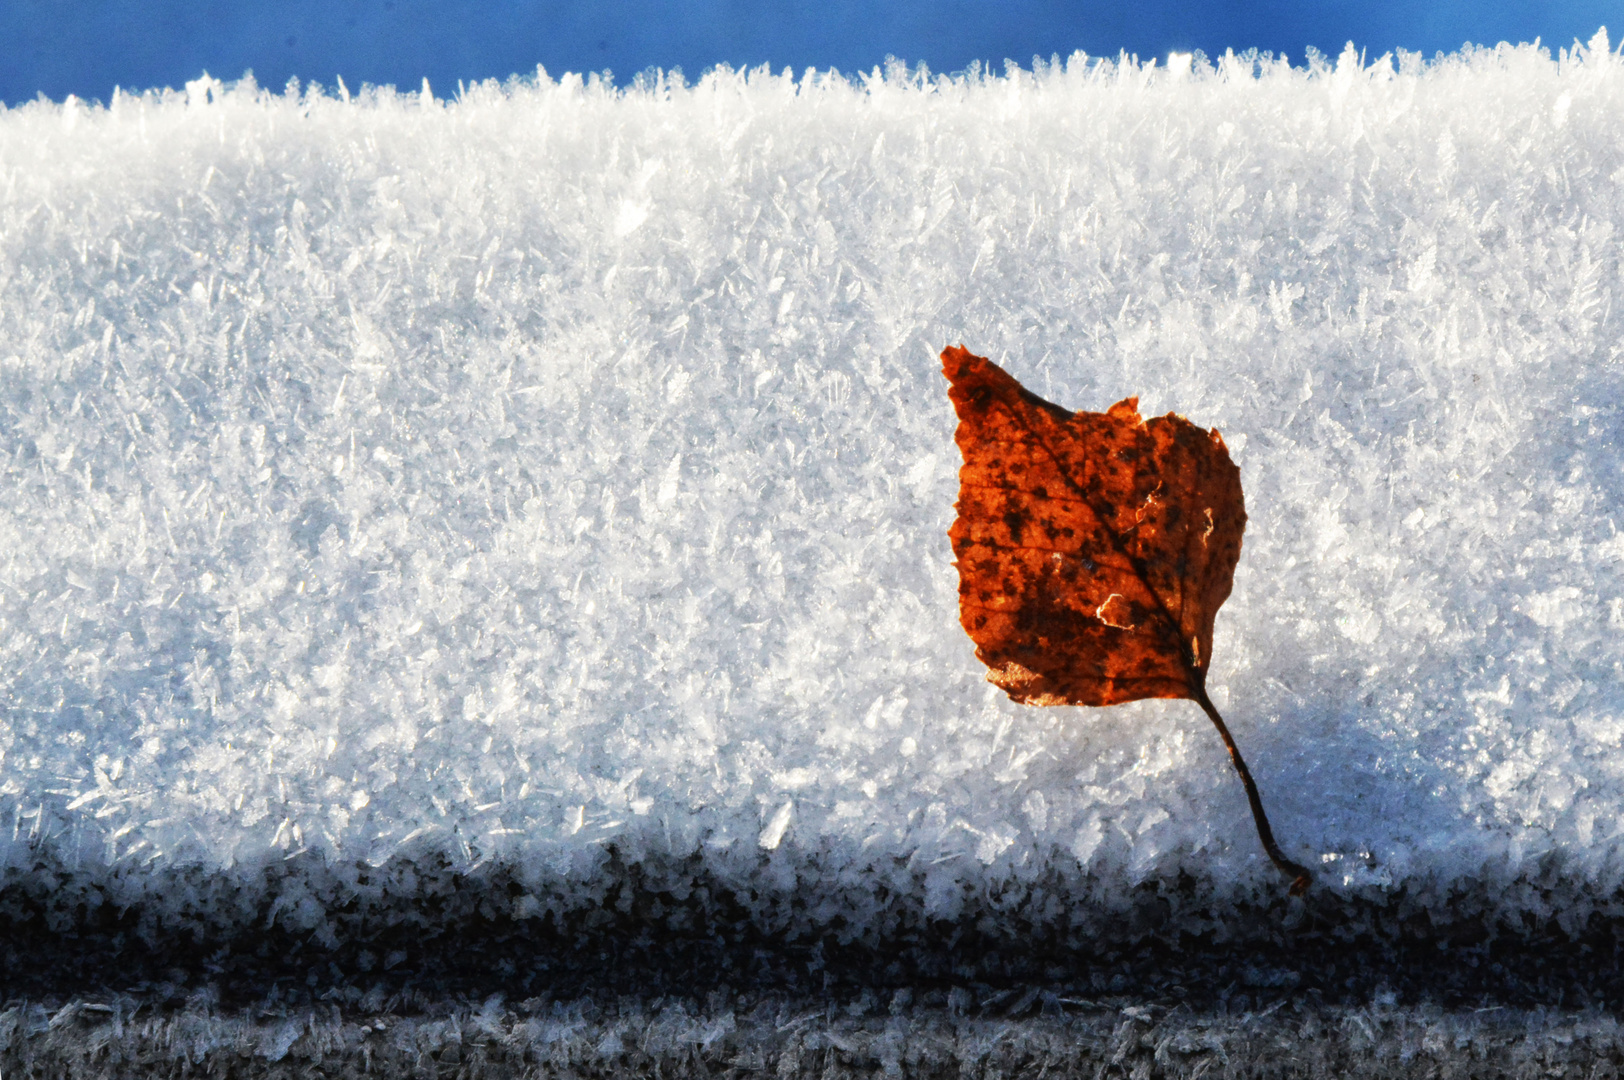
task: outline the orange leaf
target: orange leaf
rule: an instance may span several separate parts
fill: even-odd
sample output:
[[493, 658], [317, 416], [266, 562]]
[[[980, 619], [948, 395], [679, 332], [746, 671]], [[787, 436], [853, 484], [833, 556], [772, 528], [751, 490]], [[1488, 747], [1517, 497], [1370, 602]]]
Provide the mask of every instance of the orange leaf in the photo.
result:
[[1307, 872], [1279, 854], [1245, 763], [1205, 690], [1215, 615], [1230, 593], [1246, 520], [1239, 474], [1217, 430], [1204, 431], [1176, 414], [1143, 420], [1132, 397], [1102, 413], [1070, 412], [1029, 392], [997, 365], [958, 346], [940, 354], [960, 423], [955, 438], [963, 456], [957, 518], [949, 532], [960, 575], [960, 616], [991, 681], [1024, 704], [1103, 706], [1147, 698], [1187, 698], [1200, 704], [1216, 724], [1246, 787], [1264, 845], [1276, 864], [1299, 875], [1294, 894], [1307, 886]]
[[1031, 394], [999, 367], [960, 348], [948, 348], [942, 357], [960, 422], [956, 438], [964, 458], [957, 519], [949, 532], [961, 576], [961, 619], [993, 681], [1019, 703], [1105, 706], [1144, 698], [1192, 698], [1204, 682], [1216, 611], [1229, 594], [1246, 521], [1238, 472], [1217, 432], [1204, 432], [1176, 414], [1142, 421], [1131, 397], [1102, 414], [1066, 411]]

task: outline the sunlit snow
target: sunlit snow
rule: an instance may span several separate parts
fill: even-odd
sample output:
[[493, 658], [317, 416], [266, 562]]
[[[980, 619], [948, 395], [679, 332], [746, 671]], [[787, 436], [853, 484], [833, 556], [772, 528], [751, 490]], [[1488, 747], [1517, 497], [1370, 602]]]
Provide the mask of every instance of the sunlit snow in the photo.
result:
[[1221, 429], [1242, 469], [1250, 520], [1233, 596], [1219, 615], [1211, 686], [1255, 772], [1283, 847], [1337, 889], [1514, 877], [1555, 852], [1575, 877], [1608, 886], [1624, 875], [1624, 503], [1624, 311], [1617, 310], [1624, 203], [1624, 65], [1601, 37], [1568, 55], [1507, 47], [1438, 60], [1343, 57], [1305, 70], [1245, 59], [1146, 66], [1085, 61], [1000, 76], [710, 74], [694, 86], [653, 80], [622, 92], [568, 75], [464, 92], [273, 93], [201, 79], [181, 92], [0, 110], [0, 857], [16, 863], [42, 843], [90, 866], [254, 865], [301, 850], [374, 863], [429, 853], [589, 872], [604, 850], [720, 851], [792, 863], [819, 853], [858, 874], [904, 865], [948, 908], [962, 886], [1067, 863], [1109, 889], [1178, 872], [1279, 891], [1219, 740], [1193, 704], [1160, 701], [1102, 710], [1020, 708], [987, 684], [959, 623], [948, 536], [958, 464], [939, 350], [962, 341], [1063, 406], [1098, 410], [1123, 397]]

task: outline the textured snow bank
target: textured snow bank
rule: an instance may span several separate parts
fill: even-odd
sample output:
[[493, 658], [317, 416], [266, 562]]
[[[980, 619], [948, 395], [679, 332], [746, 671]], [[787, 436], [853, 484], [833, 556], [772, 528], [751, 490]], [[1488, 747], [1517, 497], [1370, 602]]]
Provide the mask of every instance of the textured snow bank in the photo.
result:
[[0, 1061], [17, 1074], [93, 1078], [217, 1071], [268, 1077], [433, 1075], [436, 1067], [464, 1078], [509, 1077], [531, 1070], [579, 1077], [761, 1075], [785, 1077], [1024, 1076], [1142, 1075], [1196, 1080], [1205, 1075], [1407, 1078], [1419, 1075], [1501, 1077], [1601, 1075], [1624, 1049], [1624, 1034], [1616, 1018], [1591, 1012], [1491, 1009], [1448, 1011], [1434, 1006], [1406, 1011], [1381, 1000], [1359, 1007], [1324, 1007], [1298, 1000], [1219, 1013], [1004, 994], [982, 999], [960, 989], [929, 993], [917, 1004], [910, 993], [834, 1001], [752, 1000], [714, 993], [706, 1004], [529, 1000], [508, 1004], [499, 996], [413, 1016], [369, 1003], [350, 1009], [267, 1007], [253, 1014], [222, 1015], [203, 1001], [165, 1013], [128, 998], [73, 1001], [50, 1011], [37, 1005], [0, 1011]]
[[588, 873], [603, 849], [769, 851], [787, 888], [802, 853], [835, 851], [844, 867], [903, 866], [944, 915], [972, 888], [1066, 863], [1104, 890], [1179, 872], [1277, 890], [1217, 737], [1188, 702], [1088, 710], [1018, 708], [987, 685], [958, 622], [948, 539], [958, 464], [938, 350], [961, 341], [1065, 406], [1098, 409], [1126, 395], [1222, 429], [1242, 468], [1251, 519], [1234, 594], [1220, 616], [1211, 685], [1258, 777], [1283, 846], [1339, 889], [1510, 879], [1556, 851], [1568, 876], [1608, 890], [1622, 875], [1624, 564], [1619, 227], [1624, 223], [1624, 67], [1601, 37], [1557, 60], [1531, 47], [1293, 69], [1232, 59], [1190, 73], [1086, 62], [989, 78], [713, 76], [619, 92], [574, 78], [475, 88], [453, 103], [415, 94], [277, 96], [203, 80], [178, 93], [0, 111], [0, 849], [16, 864], [38, 843], [92, 866], [256, 864], [305, 849], [374, 864], [431, 853]]

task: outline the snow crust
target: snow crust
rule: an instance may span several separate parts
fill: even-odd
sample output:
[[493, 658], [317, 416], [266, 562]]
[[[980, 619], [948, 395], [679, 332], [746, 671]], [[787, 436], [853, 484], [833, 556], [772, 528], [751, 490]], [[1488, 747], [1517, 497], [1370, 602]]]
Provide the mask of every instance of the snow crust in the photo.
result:
[[714, 72], [691, 86], [658, 77], [623, 91], [571, 75], [471, 87], [451, 102], [422, 91], [269, 92], [203, 78], [180, 91], [0, 110], [0, 858], [17, 866], [42, 844], [90, 867], [259, 865], [303, 851], [375, 863], [433, 853], [589, 877], [606, 848], [758, 858], [789, 882], [812, 853], [853, 880], [903, 866], [945, 916], [972, 890], [1067, 863], [1104, 893], [1183, 870], [1233, 887], [1278, 890], [1220, 742], [1195, 705], [1161, 701], [1101, 710], [1020, 708], [989, 686], [961, 628], [948, 541], [958, 462], [938, 351], [962, 341], [1062, 406], [1099, 410], [1128, 395], [1222, 431], [1242, 470], [1250, 519], [1233, 596], [1219, 615], [1210, 688], [1253, 768], [1282, 846], [1338, 890], [1510, 880], [1557, 859], [1570, 879], [1609, 891], [1624, 879], [1624, 573], [1620, 226], [1624, 224], [1624, 66], [1602, 35], [1557, 57], [1531, 47], [1285, 64], [1234, 55], [1184, 71], [1086, 58], [998, 74]]
[[160, 1010], [132, 997], [73, 1001], [50, 1010], [35, 1002], [0, 1011], [0, 1049], [14, 1069], [73, 1079], [152, 1074], [206, 1066], [270, 1077], [320, 1075], [341, 1078], [410, 1075], [428, 1057], [453, 1063], [462, 1078], [510, 1077], [524, 1065], [580, 1076], [709, 1077], [729, 1068], [783, 1077], [822, 1077], [835, 1060], [851, 1075], [1089, 1075], [1115, 1065], [1173, 1078], [1196, 1080], [1218, 1068], [1261, 1073], [1264, 1061], [1284, 1075], [1397, 1078], [1417, 1075], [1585, 1075], [1618, 1055], [1624, 1040], [1618, 1019], [1601, 1011], [1403, 1008], [1381, 998], [1361, 1006], [1325, 1006], [1294, 998], [1264, 1009], [1193, 1015], [1186, 1009], [1056, 999], [1053, 994], [1003, 992], [982, 1000], [960, 987], [951, 992], [868, 994], [839, 1003], [743, 999], [713, 992], [704, 1004], [679, 1001], [505, 1000], [500, 996], [395, 1012], [391, 1002], [305, 1009], [270, 1003], [252, 1012], [223, 1013], [206, 1001]]

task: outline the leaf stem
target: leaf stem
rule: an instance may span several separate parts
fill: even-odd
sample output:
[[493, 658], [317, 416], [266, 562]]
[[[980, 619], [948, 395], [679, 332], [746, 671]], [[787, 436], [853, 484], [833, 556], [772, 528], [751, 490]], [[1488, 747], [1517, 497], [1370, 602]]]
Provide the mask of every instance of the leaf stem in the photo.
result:
[[1259, 837], [1270, 859], [1279, 869], [1295, 878], [1289, 890], [1291, 896], [1301, 896], [1311, 884], [1312, 876], [1306, 868], [1288, 859], [1280, 850], [1274, 838], [1256, 786], [1240, 752], [1221, 716], [1202, 685], [1193, 685], [1195, 700], [1205, 711], [1216, 727], [1230, 755], [1234, 766], [1244, 786]]

